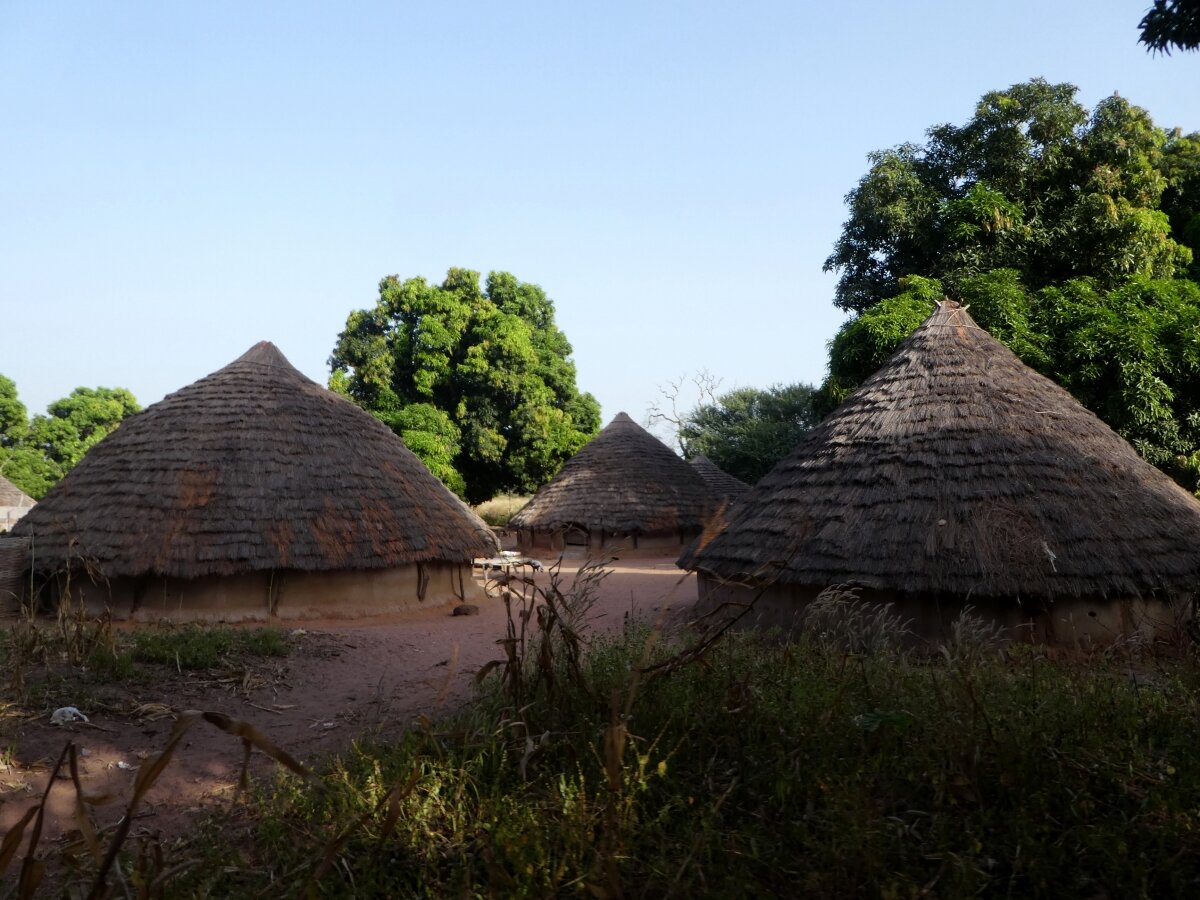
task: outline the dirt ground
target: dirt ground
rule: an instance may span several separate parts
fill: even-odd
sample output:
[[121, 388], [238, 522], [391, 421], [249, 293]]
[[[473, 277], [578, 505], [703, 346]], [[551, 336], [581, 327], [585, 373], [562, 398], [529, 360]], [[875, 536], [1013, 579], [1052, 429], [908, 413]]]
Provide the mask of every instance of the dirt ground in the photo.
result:
[[[478, 616], [452, 616], [450, 607], [358, 620], [313, 620], [295, 624], [293, 653], [239, 684], [182, 677], [152, 686], [138, 686], [135, 703], [144, 705], [141, 718], [109, 716], [84, 709], [92, 725], [51, 726], [48, 713], [19, 723], [7, 765], [0, 763], [0, 834], [4, 834], [41, 795], [49, 773], [67, 741], [74, 740], [82, 748], [81, 779], [87, 791], [112, 791], [117, 799], [97, 810], [100, 825], [117, 822], [130, 795], [138, 765], [165, 745], [177, 712], [189, 709], [215, 710], [252, 723], [270, 739], [304, 763], [340, 749], [366, 730], [402, 730], [424, 715], [433, 717], [469, 699], [473, 675], [485, 664], [504, 655], [494, 642], [505, 635], [504, 603], [491, 596], [479, 604]], [[225, 801], [235, 792], [243, 753], [239, 740], [202, 722], [196, 724], [147, 798], [135, 828], [173, 837], [184, 833], [196, 812]], [[627, 617], [649, 621], [673, 612], [678, 619], [696, 597], [694, 578], [679, 571], [671, 558], [615, 562], [601, 585], [589, 620], [594, 631], [618, 631]], [[74, 828], [74, 793], [68, 780], [59, 781], [49, 796], [44, 840], [51, 843]], [[275, 765], [257, 752], [250, 771], [261, 776]], [[562, 577], [569, 586], [574, 572], [564, 563]]]

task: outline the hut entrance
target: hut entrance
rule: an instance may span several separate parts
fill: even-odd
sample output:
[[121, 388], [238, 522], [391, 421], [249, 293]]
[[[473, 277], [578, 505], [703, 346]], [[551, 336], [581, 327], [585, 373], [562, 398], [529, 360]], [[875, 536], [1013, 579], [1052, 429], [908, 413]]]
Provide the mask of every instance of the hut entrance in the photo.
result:
[[565, 531], [563, 535], [564, 549], [587, 549], [590, 539], [590, 534], [588, 530], [574, 526]]

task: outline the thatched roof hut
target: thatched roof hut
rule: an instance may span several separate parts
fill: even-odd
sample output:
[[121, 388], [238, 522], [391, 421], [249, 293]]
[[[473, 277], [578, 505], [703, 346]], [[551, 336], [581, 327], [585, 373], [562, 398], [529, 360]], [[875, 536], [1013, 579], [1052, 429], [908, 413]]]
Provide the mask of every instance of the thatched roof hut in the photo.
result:
[[35, 504], [33, 498], [26, 494], [10, 481], [0, 475], [0, 533], [10, 530], [20, 518], [26, 514]]
[[490, 530], [421, 463], [386, 426], [350, 402], [306, 378], [271, 344], [263, 341], [229, 365], [132, 416], [96, 446], [16, 527], [14, 534], [32, 538], [38, 572], [87, 571], [98, 576], [136, 612], [144, 606], [162, 614], [160, 595], [166, 594], [168, 611], [186, 618], [215, 604], [218, 612], [256, 610], [292, 615], [392, 609], [412, 601], [463, 595], [463, 567], [496, 547]]
[[1190, 598], [1200, 585], [1200, 504], [1064, 390], [1030, 369], [974, 322], [962, 306], [947, 300], [902, 344], [894, 355], [750, 492], [725, 523], [688, 550], [678, 563], [699, 573], [711, 603], [729, 591], [717, 589], [724, 579], [748, 579], [763, 586], [762, 616], [784, 621], [826, 585], [849, 584], [908, 609], [922, 629], [934, 630], [966, 602], [1028, 622], [1061, 639], [1065, 630], [1127, 630], [1136, 611], [1171, 614], [1170, 604]]
[[690, 459], [691, 464], [717, 497], [730, 501], [739, 499], [750, 490], [750, 485], [727, 473], [719, 467], [703, 454], [699, 454]]
[[655, 553], [672, 553], [696, 536], [717, 506], [717, 499], [697, 472], [664, 444], [622, 412], [563, 466], [509, 522], [519, 533], [519, 545], [528, 552], [574, 548], [596, 555], [609, 551]]

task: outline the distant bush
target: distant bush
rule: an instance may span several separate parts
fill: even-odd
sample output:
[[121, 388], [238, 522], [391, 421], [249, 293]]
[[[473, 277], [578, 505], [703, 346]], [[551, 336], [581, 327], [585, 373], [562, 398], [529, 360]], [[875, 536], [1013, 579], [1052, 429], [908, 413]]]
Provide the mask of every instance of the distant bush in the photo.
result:
[[478, 505], [474, 509], [477, 515], [490, 526], [497, 527], [506, 527], [511, 517], [528, 503], [530, 496], [504, 494]]

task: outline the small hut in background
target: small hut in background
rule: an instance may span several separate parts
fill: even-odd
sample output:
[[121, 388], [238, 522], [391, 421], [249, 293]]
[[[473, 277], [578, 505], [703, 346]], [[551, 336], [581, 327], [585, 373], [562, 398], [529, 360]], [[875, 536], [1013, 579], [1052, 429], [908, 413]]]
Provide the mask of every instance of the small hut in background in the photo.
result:
[[690, 460], [691, 464], [717, 497], [729, 503], [736, 501], [746, 494], [750, 489], [750, 485], [725, 472], [703, 454], [699, 454]]
[[673, 555], [698, 535], [719, 502], [697, 471], [623, 412], [567, 462], [555, 477], [541, 488], [510, 521], [510, 527], [518, 530], [518, 547], [527, 554], [538, 555], [569, 553], [597, 558], [607, 554]]
[[0, 474], [0, 533], [10, 531], [18, 520], [22, 517], [34, 506], [36, 501]]
[[82, 598], [91, 608], [110, 607], [117, 618], [231, 621], [314, 616], [366, 615], [464, 599], [478, 590], [471, 576], [471, 559], [496, 552], [491, 531], [421, 463], [385, 425], [350, 402], [306, 378], [271, 344], [263, 341], [229, 365], [132, 416], [103, 440], [22, 519], [13, 534], [33, 542], [32, 582], [42, 596]]
[[[807, 604], [829, 585], [854, 585], [864, 599], [892, 602], [920, 633], [937, 638], [965, 605], [1041, 640], [1101, 639], [1176, 622], [1200, 586], [1200, 502], [1138, 456], [1133, 448], [1062, 388], [1033, 371], [974, 322], [964, 308], [947, 300], [905, 341], [887, 362], [750, 491], [724, 524], [713, 528], [681, 557], [679, 565], [698, 572], [702, 607], [758, 596], [753, 615], [761, 622], [792, 627]], [[733, 586], [734, 578], [755, 586]]]

